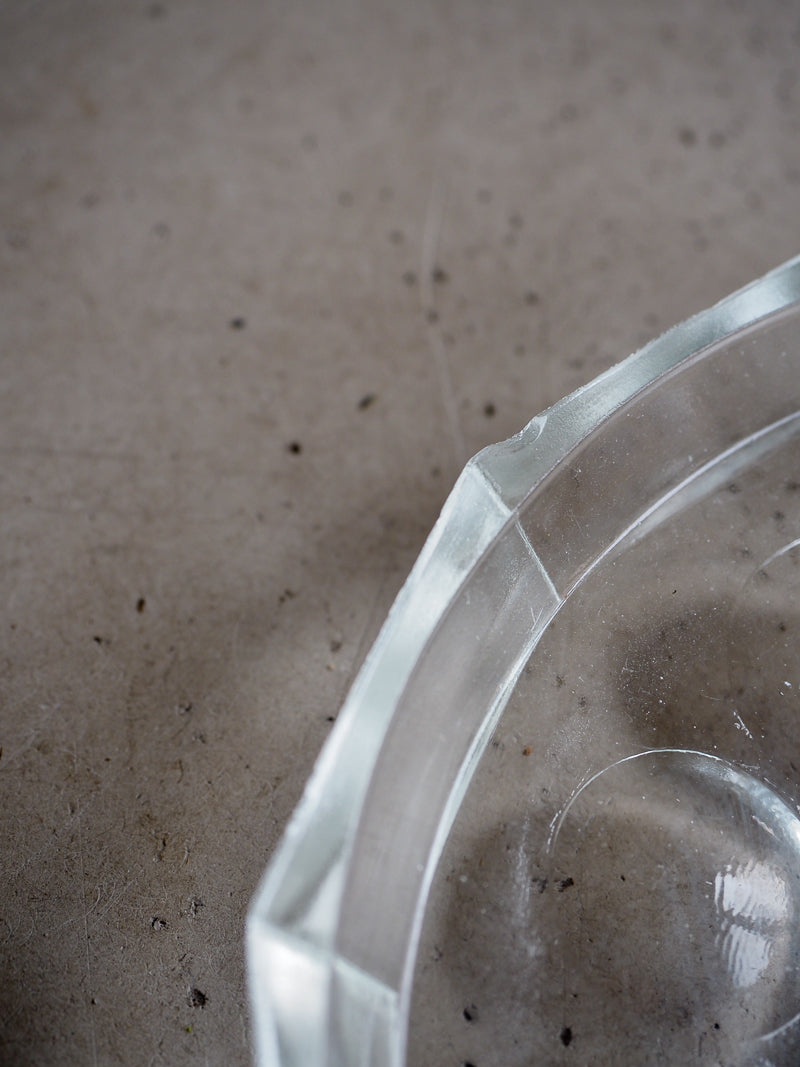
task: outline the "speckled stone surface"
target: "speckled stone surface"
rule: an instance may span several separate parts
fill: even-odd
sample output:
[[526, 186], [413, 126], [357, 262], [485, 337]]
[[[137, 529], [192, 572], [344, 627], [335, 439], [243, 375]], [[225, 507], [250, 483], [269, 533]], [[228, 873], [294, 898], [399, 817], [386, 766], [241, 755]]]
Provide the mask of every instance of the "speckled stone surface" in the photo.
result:
[[1, 754], [0, 1059], [4, 1064], [248, 1064], [250, 1055], [242, 944], [244, 911], [359, 664], [465, 459], [661, 331], [800, 251], [800, 13], [789, 3], [448, 3], [140, 3], [8, 1], [0, 12], [0, 591]]

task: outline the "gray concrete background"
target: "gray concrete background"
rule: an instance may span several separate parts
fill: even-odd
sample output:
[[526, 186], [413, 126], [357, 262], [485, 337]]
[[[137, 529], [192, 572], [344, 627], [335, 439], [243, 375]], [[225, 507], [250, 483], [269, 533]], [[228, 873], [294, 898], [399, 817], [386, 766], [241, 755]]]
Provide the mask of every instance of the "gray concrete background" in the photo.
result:
[[241, 933], [246, 904], [300, 793], [356, 669], [465, 459], [675, 322], [800, 251], [800, 13], [794, 3], [462, 2], [132, 3], [7, 1], [0, 11], [0, 448], [1, 709], [0, 1059], [4, 1063], [246, 1064], [250, 1061]]

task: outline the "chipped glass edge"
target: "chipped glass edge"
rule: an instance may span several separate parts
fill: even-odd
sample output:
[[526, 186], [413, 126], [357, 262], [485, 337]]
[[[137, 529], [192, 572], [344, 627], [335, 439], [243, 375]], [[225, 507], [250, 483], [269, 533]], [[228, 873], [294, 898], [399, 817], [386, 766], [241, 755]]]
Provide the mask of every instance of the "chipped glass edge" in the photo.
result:
[[[711, 307], [678, 325], [531, 420], [515, 437], [483, 449], [467, 463], [359, 672], [296, 809], [254, 895], [246, 922], [246, 962], [255, 1059], [259, 1067], [330, 1067], [347, 1064], [402, 1066], [413, 963], [425, 897], [443, 844], [487, 735], [502, 711], [516, 678], [513, 669], [472, 744], [438, 821], [435, 846], [420, 876], [418, 913], [400, 984], [393, 989], [344, 958], [336, 949], [341, 897], [360, 814], [380, 751], [406, 687], [423, 652], [475, 568], [508, 526], [515, 524], [521, 507], [549, 473], [606, 419], [635, 396], [718, 341], [800, 301], [800, 255]], [[562, 601], [542, 566], [542, 610], [527, 655]]]

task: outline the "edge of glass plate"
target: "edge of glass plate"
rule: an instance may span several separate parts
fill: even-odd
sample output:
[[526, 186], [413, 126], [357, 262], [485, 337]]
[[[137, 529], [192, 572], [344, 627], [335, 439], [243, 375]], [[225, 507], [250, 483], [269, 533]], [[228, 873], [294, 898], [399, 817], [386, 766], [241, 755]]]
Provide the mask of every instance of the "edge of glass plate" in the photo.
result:
[[[351, 847], [375, 762], [403, 690], [423, 650], [472, 570], [544, 477], [594, 429], [639, 392], [715, 342], [800, 300], [800, 255], [711, 307], [673, 328], [530, 421], [515, 437], [483, 449], [466, 464], [350, 691], [298, 805], [252, 900], [246, 927], [247, 972], [256, 1061], [264, 1067], [316, 1067], [344, 1063], [400, 1065], [404, 1026], [401, 991], [386, 990], [335, 952], [340, 899]], [[377, 1016], [382, 1024], [368, 1034], [355, 1023], [362, 1008], [365, 1020]], [[337, 1034], [337, 1048], [331, 1043], [331, 1029]]]

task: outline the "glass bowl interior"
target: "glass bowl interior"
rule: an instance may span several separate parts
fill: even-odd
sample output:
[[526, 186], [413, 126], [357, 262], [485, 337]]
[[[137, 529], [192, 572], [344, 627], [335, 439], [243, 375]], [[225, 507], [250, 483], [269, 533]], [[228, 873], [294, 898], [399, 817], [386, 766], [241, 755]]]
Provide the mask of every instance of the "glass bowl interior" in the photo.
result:
[[[520, 676], [471, 782], [433, 881], [416, 968], [408, 1063], [558, 1063], [569, 1047], [570, 1063], [796, 1063], [800, 1046], [796, 1017], [800, 1007], [800, 733], [800, 422], [792, 415], [721, 453], [648, 511], [579, 579], [545, 631]], [[796, 330], [794, 316], [770, 333]]]

